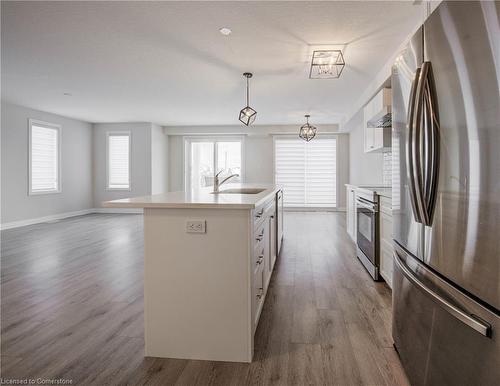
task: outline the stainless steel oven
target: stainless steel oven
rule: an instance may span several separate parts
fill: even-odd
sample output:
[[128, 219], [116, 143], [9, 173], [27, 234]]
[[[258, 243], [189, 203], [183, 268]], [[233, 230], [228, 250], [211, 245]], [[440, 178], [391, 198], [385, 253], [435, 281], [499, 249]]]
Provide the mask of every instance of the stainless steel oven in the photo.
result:
[[356, 191], [357, 234], [357, 256], [374, 280], [379, 280], [379, 269], [378, 242], [379, 238], [378, 223], [378, 197], [374, 192], [361, 190]]

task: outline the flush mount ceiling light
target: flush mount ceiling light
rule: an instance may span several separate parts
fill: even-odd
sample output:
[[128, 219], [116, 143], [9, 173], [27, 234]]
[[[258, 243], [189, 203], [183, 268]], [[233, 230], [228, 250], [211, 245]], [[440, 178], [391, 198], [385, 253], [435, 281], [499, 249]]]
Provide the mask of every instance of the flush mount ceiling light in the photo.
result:
[[317, 50], [313, 52], [311, 64], [309, 79], [332, 79], [339, 78], [345, 66], [345, 62], [341, 50]]
[[223, 27], [219, 29], [219, 31], [222, 35], [227, 36], [229, 36], [232, 32], [233, 31], [229, 28], [227, 27]]
[[246, 97], [247, 105], [240, 111], [239, 116], [239, 120], [244, 124], [247, 126], [251, 125], [255, 120], [257, 112], [252, 108], [249, 105], [249, 80], [253, 75], [252, 73], [246, 72], [242, 75], [247, 78], [246, 79], [246, 92], [247, 90]]
[[305, 124], [300, 128], [299, 135], [300, 138], [308, 142], [314, 138], [316, 134], [317, 129], [316, 127], [309, 124], [308, 120], [310, 116], [309, 114], [305, 115], [306, 119], [306, 124]]

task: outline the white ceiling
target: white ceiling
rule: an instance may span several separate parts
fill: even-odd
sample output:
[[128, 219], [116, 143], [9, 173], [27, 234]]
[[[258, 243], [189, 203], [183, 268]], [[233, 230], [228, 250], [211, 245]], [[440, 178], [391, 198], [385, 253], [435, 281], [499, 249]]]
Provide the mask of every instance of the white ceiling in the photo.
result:
[[[351, 2], [246, 2], [118, 2], [2, 2], [1, 48], [2, 99], [26, 106], [92, 122], [149, 121], [164, 125], [223, 125], [236, 124], [239, 110], [245, 105], [244, 79], [241, 74], [246, 71], [252, 71], [250, 105], [259, 112], [255, 124], [295, 124], [302, 121], [304, 113], [311, 113], [311, 123], [338, 123], [385, 62], [421, 19], [421, 7], [413, 2], [373, 1]], [[342, 48], [347, 65], [339, 80], [308, 80], [309, 65], [313, 49]], [[233, 32], [228, 38], [217, 31], [222, 27], [230, 27]]]

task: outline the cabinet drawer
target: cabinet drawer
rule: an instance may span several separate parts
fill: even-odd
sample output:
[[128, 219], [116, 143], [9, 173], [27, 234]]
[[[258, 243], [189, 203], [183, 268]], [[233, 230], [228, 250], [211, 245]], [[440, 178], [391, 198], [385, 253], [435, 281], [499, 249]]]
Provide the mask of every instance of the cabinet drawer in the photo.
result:
[[256, 227], [260, 225], [264, 220], [265, 216], [264, 214], [265, 210], [264, 206], [262, 206], [255, 209], [254, 209], [253, 213], [254, 227]]
[[254, 268], [258, 266], [259, 265], [263, 265], [264, 263], [266, 249], [264, 244], [258, 244], [254, 249], [253, 260], [254, 264]]
[[255, 248], [260, 248], [260, 247], [265, 245], [265, 241], [266, 235], [265, 236], [266, 227], [266, 223], [262, 221], [256, 229], [255, 227], [254, 236], [254, 244]]
[[253, 292], [254, 299], [252, 300], [254, 313], [253, 317], [254, 321], [253, 332], [255, 332], [259, 319], [264, 301], [264, 268], [262, 263], [254, 269]]

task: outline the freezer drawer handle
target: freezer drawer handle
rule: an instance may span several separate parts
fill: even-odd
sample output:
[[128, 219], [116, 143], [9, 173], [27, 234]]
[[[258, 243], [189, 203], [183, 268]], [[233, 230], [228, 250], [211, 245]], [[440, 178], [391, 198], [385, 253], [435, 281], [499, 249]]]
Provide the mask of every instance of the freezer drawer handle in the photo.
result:
[[401, 259], [398, 254], [394, 251], [394, 259], [397, 265], [407, 279], [414, 285], [430, 297], [439, 305], [454, 317], [486, 337], [491, 337], [491, 326], [487, 323], [479, 319], [474, 315], [469, 314], [454, 305], [430, 289], [417, 279], [411, 271]]

